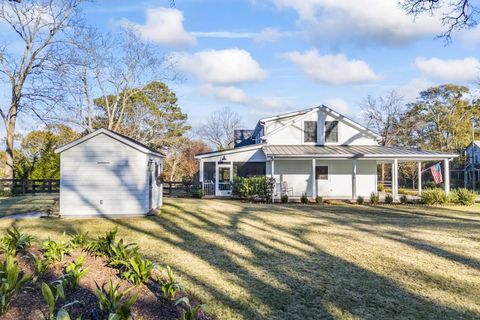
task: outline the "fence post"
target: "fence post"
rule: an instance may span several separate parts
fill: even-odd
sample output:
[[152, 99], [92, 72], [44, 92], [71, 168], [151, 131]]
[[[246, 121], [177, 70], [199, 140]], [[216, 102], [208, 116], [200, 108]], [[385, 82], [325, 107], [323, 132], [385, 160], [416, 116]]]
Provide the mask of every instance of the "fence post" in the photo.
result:
[[48, 182], [48, 193], [52, 193], [52, 180], [48, 180], [47, 184]]
[[172, 196], [172, 183], [173, 182], [169, 181], [169, 196]]
[[25, 195], [26, 193], [26, 179], [22, 179], [21, 184], [22, 182], [22, 195]]

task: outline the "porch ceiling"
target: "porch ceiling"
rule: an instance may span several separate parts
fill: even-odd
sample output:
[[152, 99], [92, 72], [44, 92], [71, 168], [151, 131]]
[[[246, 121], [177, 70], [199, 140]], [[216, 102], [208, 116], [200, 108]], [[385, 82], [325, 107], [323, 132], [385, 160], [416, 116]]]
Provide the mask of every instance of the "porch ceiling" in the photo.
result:
[[373, 145], [337, 146], [292, 145], [264, 145], [262, 148], [267, 157], [282, 158], [340, 158], [351, 159], [355, 158], [360, 159], [396, 159], [427, 160], [438, 160], [459, 157], [455, 154], [414, 149]]

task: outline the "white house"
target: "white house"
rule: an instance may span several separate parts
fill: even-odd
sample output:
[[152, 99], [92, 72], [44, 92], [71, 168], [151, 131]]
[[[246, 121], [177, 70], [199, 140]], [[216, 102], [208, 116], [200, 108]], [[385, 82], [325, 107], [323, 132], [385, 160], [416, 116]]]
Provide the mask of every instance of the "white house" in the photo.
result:
[[[466, 175], [466, 183], [471, 185], [472, 173], [473, 172], [475, 176], [475, 180], [476, 184], [480, 183], [480, 141], [475, 141], [469, 144], [465, 150], [465, 155], [467, 160]], [[472, 171], [472, 164], [474, 169]]]
[[[231, 196], [231, 183], [235, 175], [241, 176], [264, 175], [275, 178], [276, 184], [275, 195], [278, 199], [283, 192], [293, 197], [299, 197], [304, 194], [312, 198], [318, 196], [355, 199], [359, 196], [368, 196], [373, 192], [377, 192], [377, 163], [392, 163], [392, 188], [394, 198], [398, 198], [398, 163], [402, 161], [418, 161], [419, 167], [422, 161], [443, 161], [445, 170], [449, 172], [449, 161], [458, 155], [438, 152], [380, 146], [378, 135], [352, 120], [323, 105], [318, 107], [261, 119], [253, 130], [238, 131], [236, 135], [238, 147], [228, 150], [196, 155], [200, 163], [200, 180], [203, 184], [206, 194], [218, 196]], [[445, 175], [445, 192], [450, 190], [449, 175]]]
[[104, 129], [100, 129], [55, 150], [60, 154], [60, 172], [61, 176], [60, 185], [60, 215], [64, 216], [105, 215], [143, 215], [162, 205], [162, 186], [158, 179], [163, 163], [163, 155], [134, 140], [114, 132]]

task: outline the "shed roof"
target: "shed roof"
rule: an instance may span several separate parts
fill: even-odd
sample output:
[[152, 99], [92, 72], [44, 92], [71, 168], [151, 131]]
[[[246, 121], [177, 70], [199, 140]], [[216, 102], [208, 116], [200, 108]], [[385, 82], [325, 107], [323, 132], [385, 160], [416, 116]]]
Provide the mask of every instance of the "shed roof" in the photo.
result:
[[103, 128], [101, 128], [80, 138], [73, 141], [56, 149], [55, 152], [59, 153], [63, 152], [96, 136], [100, 134], [104, 134], [137, 150], [144, 153], [159, 157], [164, 157], [163, 154], [145, 145], [131, 138], [113, 131]]
[[304, 157], [327, 158], [360, 158], [383, 159], [390, 158], [415, 159], [419, 158], [436, 159], [442, 159], [456, 157], [459, 155], [449, 153], [396, 147], [390, 147], [374, 145], [331, 146], [286, 145], [264, 145], [262, 148], [267, 157], [280, 157], [289, 158]]

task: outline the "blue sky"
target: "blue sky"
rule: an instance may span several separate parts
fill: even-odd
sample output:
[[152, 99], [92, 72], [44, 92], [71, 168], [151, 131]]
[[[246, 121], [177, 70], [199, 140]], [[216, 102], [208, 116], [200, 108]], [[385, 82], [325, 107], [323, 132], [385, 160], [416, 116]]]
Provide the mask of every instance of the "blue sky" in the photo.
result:
[[356, 119], [361, 119], [359, 105], [367, 95], [382, 95], [393, 88], [405, 97], [405, 102], [413, 101], [419, 91], [432, 85], [446, 83], [468, 84], [474, 88], [480, 64], [478, 54], [480, 29], [474, 29], [455, 34], [452, 43], [446, 46], [444, 41], [435, 38], [442, 30], [438, 17], [422, 16], [414, 22], [412, 17], [405, 16], [397, 6], [396, 0], [176, 0], [176, 8], [170, 8], [168, 0], [146, 1], [122, 1], [104, 0], [90, 4], [85, 8], [89, 23], [97, 25], [101, 30], [112, 30], [128, 25], [136, 29], [144, 40], [156, 44], [160, 53], [173, 55], [178, 60], [177, 69], [185, 76], [185, 81], [168, 83], [178, 95], [181, 107], [188, 113], [191, 124], [197, 128], [212, 111], [228, 106], [243, 116], [245, 127], [253, 127], [258, 118], [323, 104]]

